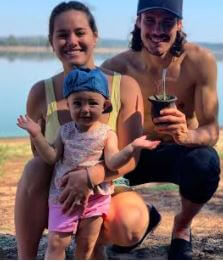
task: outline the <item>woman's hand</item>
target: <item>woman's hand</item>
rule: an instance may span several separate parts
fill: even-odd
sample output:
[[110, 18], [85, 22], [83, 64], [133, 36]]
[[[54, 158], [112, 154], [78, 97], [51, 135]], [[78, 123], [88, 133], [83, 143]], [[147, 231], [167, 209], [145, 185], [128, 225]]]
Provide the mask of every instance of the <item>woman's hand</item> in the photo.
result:
[[78, 170], [70, 172], [63, 177], [61, 186], [63, 190], [62, 195], [61, 193], [60, 200], [61, 204], [63, 204], [63, 211], [69, 215], [71, 215], [75, 209], [76, 206], [79, 205], [85, 206], [92, 191], [93, 190], [90, 190], [88, 186], [87, 171], [86, 169], [80, 169], [82, 170]]
[[167, 108], [165, 109], [164, 109], [160, 112], [161, 116], [153, 119], [153, 121], [155, 125], [155, 130], [160, 133], [162, 134], [166, 134], [171, 135], [176, 143], [182, 145], [187, 144], [188, 139], [189, 131], [187, 127], [187, 123], [186, 119], [185, 114], [180, 111], [176, 108]]

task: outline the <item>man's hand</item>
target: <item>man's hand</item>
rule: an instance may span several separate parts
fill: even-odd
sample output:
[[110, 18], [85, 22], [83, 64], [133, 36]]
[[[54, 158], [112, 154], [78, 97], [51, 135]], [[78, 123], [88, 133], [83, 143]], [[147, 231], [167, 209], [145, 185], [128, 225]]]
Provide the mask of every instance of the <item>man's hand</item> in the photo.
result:
[[187, 125], [185, 114], [180, 111], [176, 108], [167, 108], [165, 109], [164, 109], [160, 112], [161, 116], [153, 119], [153, 121], [155, 125], [155, 129], [158, 133], [171, 135], [176, 143], [181, 145], [186, 144], [187, 144], [189, 132]]
[[61, 186], [63, 189], [63, 191], [60, 197], [60, 201], [63, 206], [63, 211], [69, 215], [71, 215], [75, 209], [76, 205], [81, 205], [85, 207], [91, 192], [93, 191], [88, 188], [87, 172], [86, 168], [79, 170], [70, 172], [63, 177]]

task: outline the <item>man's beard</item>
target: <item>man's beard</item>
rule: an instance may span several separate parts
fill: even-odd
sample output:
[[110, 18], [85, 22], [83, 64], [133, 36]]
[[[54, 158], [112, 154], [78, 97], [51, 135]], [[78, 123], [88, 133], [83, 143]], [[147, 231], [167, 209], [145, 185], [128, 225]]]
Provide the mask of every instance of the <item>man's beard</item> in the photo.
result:
[[154, 56], [161, 57], [165, 54], [160, 52], [159, 51], [155, 51], [154, 49], [154, 51], [150, 49], [145, 46], [142, 47], [150, 54]]

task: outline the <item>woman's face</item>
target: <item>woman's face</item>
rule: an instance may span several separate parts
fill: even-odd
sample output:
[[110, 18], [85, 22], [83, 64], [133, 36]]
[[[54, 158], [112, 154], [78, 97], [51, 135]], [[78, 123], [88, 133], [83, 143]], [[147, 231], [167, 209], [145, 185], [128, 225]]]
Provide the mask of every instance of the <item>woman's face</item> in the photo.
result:
[[97, 41], [97, 33], [95, 33], [91, 30], [86, 14], [83, 12], [74, 10], [70, 10], [62, 13], [55, 18], [54, 25], [54, 29], [51, 42], [54, 51], [63, 64], [65, 72], [69, 72], [74, 66], [82, 66], [90, 68], [94, 67], [93, 51]]

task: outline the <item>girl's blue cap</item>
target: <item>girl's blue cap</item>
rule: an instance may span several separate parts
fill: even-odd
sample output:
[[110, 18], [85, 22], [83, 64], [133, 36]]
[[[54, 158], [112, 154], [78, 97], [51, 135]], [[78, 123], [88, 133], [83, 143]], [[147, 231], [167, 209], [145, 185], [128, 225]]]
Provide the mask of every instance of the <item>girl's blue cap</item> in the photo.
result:
[[75, 68], [66, 76], [64, 80], [63, 93], [64, 97], [66, 98], [71, 94], [75, 92], [88, 91], [100, 93], [102, 95], [107, 99], [109, 99], [109, 95], [108, 82], [106, 77], [103, 72], [99, 69], [97, 68], [93, 69], [83, 68]]
[[[173, 14], [180, 19], [182, 19], [183, 18], [182, 13], [183, 4], [183, 0], [139, 0], [138, 5], [137, 11], [137, 15], [138, 15], [146, 11], [156, 9], [160, 9], [165, 10]], [[193, 0], [195, 1], [197, 0]]]

